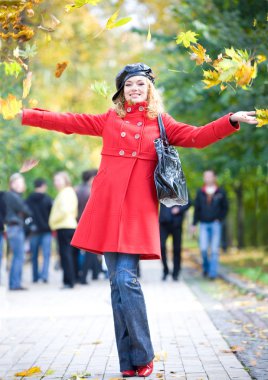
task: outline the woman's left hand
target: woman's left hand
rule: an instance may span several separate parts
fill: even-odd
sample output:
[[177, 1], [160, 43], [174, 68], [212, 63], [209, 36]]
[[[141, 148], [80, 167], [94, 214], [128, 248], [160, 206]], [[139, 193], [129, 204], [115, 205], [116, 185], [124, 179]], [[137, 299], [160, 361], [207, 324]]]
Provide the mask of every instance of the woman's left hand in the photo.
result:
[[230, 116], [230, 121], [233, 123], [237, 122], [241, 122], [251, 124], [256, 124], [258, 123], [255, 116], [257, 112], [253, 111], [239, 111]]

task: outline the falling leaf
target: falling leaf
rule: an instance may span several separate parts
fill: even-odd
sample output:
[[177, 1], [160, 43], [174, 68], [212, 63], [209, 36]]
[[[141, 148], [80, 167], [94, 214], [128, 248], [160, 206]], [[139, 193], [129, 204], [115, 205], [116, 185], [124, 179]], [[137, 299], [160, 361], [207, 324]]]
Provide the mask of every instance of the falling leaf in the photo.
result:
[[28, 95], [30, 91], [32, 78], [32, 72], [28, 72], [26, 77], [27, 78], [23, 80], [23, 93], [22, 98], [25, 99]]
[[9, 94], [6, 100], [0, 98], [0, 112], [5, 120], [10, 120], [12, 119], [18, 114], [22, 107], [22, 102], [21, 100], [17, 100], [15, 96], [11, 94]]
[[16, 377], [25, 377], [29, 376], [28, 377], [38, 373], [41, 373], [42, 372], [40, 368], [41, 367], [33, 367], [27, 370], [24, 370], [15, 374]]
[[257, 127], [262, 127], [264, 125], [268, 124], [268, 109], [256, 109], [256, 118], [258, 122]]
[[101, 340], [97, 340], [91, 343], [92, 344], [97, 345], [102, 343], [102, 341]]
[[218, 84], [221, 82], [219, 78], [219, 73], [215, 70], [206, 70], [208, 71], [203, 71], [204, 79], [202, 80], [206, 85], [205, 89], [206, 88], [209, 88]]
[[91, 88], [94, 92], [103, 97], [104, 97], [106, 100], [110, 92], [110, 88], [107, 84], [106, 81], [99, 81], [101, 82], [95, 81], [94, 84], [91, 84]]
[[121, 19], [117, 21], [116, 21], [118, 17], [120, 9], [118, 9], [108, 20], [106, 24], [105, 29], [110, 30], [114, 28], [122, 26], [126, 24], [132, 20], [132, 17], [126, 17]]
[[181, 44], [182, 43], [186, 48], [190, 46], [191, 43], [196, 43], [197, 41], [196, 36], [198, 36], [199, 35], [195, 33], [190, 30], [186, 32], [181, 32], [176, 38], [176, 42], [177, 44]]
[[167, 358], [167, 352], [165, 351], [161, 351], [156, 353], [155, 354], [154, 361], [156, 362], [161, 361], [165, 361]]
[[[50, 14], [50, 20], [49, 24], [44, 25], [39, 25], [38, 28], [39, 29], [43, 30], [47, 32], [54, 32], [59, 24], [60, 24], [60, 21], [52, 14]], [[44, 24], [44, 19], [42, 15], [43, 24]]]
[[61, 63], [57, 63], [56, 69], [55, 71], [55, 75], [57, 78], [61, 77], [61, 76], [63, 72], [66, 68], [68, 64], [68, 63], [69, 62], [65, 61]]
[[70, 4], [65, 6], [65, 11], [68, 12], [69, 12], [77, 8], [79, 8], [87, 4], [93, 5], [94, 6], [98, 4], [101, 0], [75, 0], [74, 3]]
[[35, 99], [29, 99], [28, 104], [29, 102], [29, 107], [32, 108], [33, 108], [37, 107], [38, 103], [39, 102]]
[[147, 38], [147, 42], [150, 42], [151, 40], [151, 34], [150, 25], [149, 23], [148, 29]]
[[196, 64], [199, 65], [203, 64], [205, 62], [211, 62], [211, 61], [210, 57], [206, 54], [206, 50], [202, 45], [197, 43], [196, 45], [190, 45], [189, 47], [193, 54], [191, 54], [191, 59], [196, 61]]
[[267, 57], [264, 55], [257, 55], [256, 57], [257, 63], [259, 63], [263, 62], [267, 60]]
[[39, 160], [35, 159], [28, 159], [24, 161], [19, 171], [20, 173], [24, 173], [29, 171], [39, 164]]

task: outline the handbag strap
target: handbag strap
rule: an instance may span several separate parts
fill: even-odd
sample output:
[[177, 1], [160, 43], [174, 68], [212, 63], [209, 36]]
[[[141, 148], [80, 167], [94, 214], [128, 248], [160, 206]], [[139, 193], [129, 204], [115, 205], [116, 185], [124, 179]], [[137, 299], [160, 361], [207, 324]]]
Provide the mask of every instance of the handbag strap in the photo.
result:
[[168, 146], [169, 144], [167, 137], [165, 128], [163, 122], [161, 114], [159, 112], [158, 117], [158, 124], [159, 126], [161, 139], [163, 140], [164, 144]]

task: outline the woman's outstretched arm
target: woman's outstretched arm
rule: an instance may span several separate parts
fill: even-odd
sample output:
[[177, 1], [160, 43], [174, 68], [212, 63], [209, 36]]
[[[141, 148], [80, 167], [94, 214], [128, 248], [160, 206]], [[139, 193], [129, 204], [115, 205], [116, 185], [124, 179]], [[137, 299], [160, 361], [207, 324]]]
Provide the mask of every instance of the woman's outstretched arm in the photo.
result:
[[203, 148], [215, 142], [232, 134], [240, 129], [239, 121], [250, 124], [257, 124], [255, 116], [255, 111], [240, 111], [233, 114], [231, 113], [224, 116], [203, 126], [198, 127], [175, 121], [170, 115], [166, 114], [163, 115], [163, 119], [169, 143], [176, 146], [200, 148]]
[[31, 109], [23, 109], [18, 115], [21, 119], [22, 125], [28, 125], [38, 127], [45, 129], [50, 130], [61, 132], [66, 134], [70, 134], [74, 133], [86, 135], [101, 136], [102, 134], [103, 128], [111, 110], [103, 114], [94, 115], [90, 114], [69, 113], [69, 112], [64, 113], [52, 112], [44, 109], [36, 108]]

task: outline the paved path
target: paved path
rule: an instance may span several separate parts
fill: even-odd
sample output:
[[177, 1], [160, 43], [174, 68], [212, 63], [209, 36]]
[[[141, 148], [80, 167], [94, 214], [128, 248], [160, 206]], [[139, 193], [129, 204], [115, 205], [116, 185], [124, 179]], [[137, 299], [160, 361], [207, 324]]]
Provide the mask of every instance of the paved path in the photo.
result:
[[[10, 292], [0, 288], [1, 305], [0, 348], [0, 379], [6, 380], [13, 379], [16, 372], [38, 365], [44, 374], [47, 370], [55, 371], [50, 375], [46, 375], [44, 379], [70, 379], [71, 375], [86, 371], [91, 373], [90, 379], [99, 380], [116, 378], [120, 377], [118, 362], [114, 338], [108, 280], [102, 279], [87, 286], [78, 285], [74, 290], [60, 290], [60, 272], [53, 272], [50, 284], [32, 284], [25, 282], [31, 289], [27, 292]], [[236, 357], [230, 350], [223, 338], [212, 322], [202, 305], [183, 281], [175, 283], [170, 281], [164, 283], [159, 280], [161, 276], [160, 263], [156, 261], [143, 262], [141, 267], [142, 283], [146, 299], [153, 343], [156, 355], [155, 370], [150, 379], [224, 380], [231, 379], [247, 380], [251, 378]], [[40, 379], [41, 375], [36, 375], [28, 379]], [[30, 268], [26, 269], [26, 277], [30, 279], [29, 272]]]

